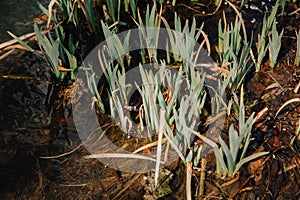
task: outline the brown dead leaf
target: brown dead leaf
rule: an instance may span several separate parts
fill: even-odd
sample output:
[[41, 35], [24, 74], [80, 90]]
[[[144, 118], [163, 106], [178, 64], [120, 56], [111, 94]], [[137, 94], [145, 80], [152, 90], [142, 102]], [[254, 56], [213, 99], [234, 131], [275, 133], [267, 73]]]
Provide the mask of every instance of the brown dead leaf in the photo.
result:
[[[262, 178], [262, 174], [264, 166], [265, 160], [265, 158], [263, 157], [261, 157], [258, 159], [250, 162], [248, 166], [248, 171], [250, 175], [254, 177], [254, 180], [256, 184], [259, 183]], [[263, 151], [263, 147], [261, 146], [255, 153]]]
[[205, 181], [205, 185], [206, 185], [208, 189], [215, 193], [221, 192], [220, 191], [218, 187], [217, 187], [213, 184], [208, 181]]
[[58, 64], [57, 68], [58, 71], [69, 72], [67, 71], [72, 71], [72, 69], [65, 68], [59, 65]]
[[249, 163], [248, 167], [248, 171], [251, 176], [254, 176], [254, 179], [257, 184], [262, 178], [262, 170], [263, 168], [261, 167], [263, 159], [262, 161], [262, 159], [258, 159], [258, 160], [253, 161], [250, 163]]

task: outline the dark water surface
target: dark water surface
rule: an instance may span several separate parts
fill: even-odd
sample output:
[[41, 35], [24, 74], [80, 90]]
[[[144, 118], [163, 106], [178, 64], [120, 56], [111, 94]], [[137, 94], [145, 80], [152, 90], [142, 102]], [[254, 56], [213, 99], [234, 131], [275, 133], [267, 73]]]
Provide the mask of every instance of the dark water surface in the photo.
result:
[[[38, 16], [41, 12], [38, 6], [37, 5], [37, 1], [35, 0], [1, 0], [0, 3], [0, 43], [2, 43], [6, 41], [11, 39], [11, 38], [7, 33], [8, 30], [18, 36], [20, 36], [27, 33], [33, 32], [33, 19]], [[41, 3], [45, 6], [51, 0], [40, 0]]]
[[[34, 116], [39, 114], [37, 109], [43, 105], [43, 98], [47, 91], [47, 82], [33, 81], [25, 80], [19, 77], [27, 77], [31, 78], [44, 79], [46, 80], [49, 75], [47, 68], [41, 59], [37, 59], [35, 55], [22, 51], [16, 50], [7, 58], [0, 60], [0, 130], [8, 128], [13, 124], [22, 125], [18, 124], [25, 120], [40, 123]], [[0, 43], [13, 39], [5, 31], [9, 31], [18, 36], [33, 32], [33, 18], [38, 17], [41, 12], [35, 0], [0, 0]], [[50, 1], [48, 0], [42, 0], [41, 3], [45, 5]], [[13, 78], [3, 78], [3, 75], [8, 75]], [[1, 52], [2, 55], [5, 52]], [[21, 118], [25, 118], [20, 121]]]
[[[46, 102], [47, 93], [50, 82], [50, 70], [46, 62], [42, 59], [31, 53], [20, 50], [15, 50], [9, 56], [4, 59], [0, 60], [0, 199], [23, 199], [29, 192], [23, 189], [32, 184], [32, 181], [37, 179], [38, 161], [38, 157], [42, 155], [57, 154], [59, 152], [49, 152], [49, 142], [52, 138], [51, 131], [57, 132], [56, 139], [53, 145], [55, 150], [64, 152], [67, 145], [65, 137], [59, 132], [61, 127], [54, 127], [51, 125], [52, 117], [52, 112], [49, 112]], [[38, 17], [41, 12], [37, 4], [36, 0], [0, 0], [0, 44], [12, 39], [5, 31], [9, 31], [18, 36], [33, 32], [33, 18]], [[45, 7], [51, 1], [49, 0], [40, 0]], [[8, 51], [0, 50], [0, 57]], [[32, 48], [38, 49], [37, 45]], [[21, 194], [22, 192], [27, 194]]]

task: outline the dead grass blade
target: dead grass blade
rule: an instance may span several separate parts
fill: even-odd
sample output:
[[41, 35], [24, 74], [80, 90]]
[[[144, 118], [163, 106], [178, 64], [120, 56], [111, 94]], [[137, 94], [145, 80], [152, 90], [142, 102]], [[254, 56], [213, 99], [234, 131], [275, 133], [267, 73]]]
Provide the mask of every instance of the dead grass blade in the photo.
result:
[[66, 156], [73, 153], [74, 152], [82, 146], [83, 146], [82, 142], [81, 144], [77, 146], [77, 147], [70, 151], [59, 155], [53, 156], [41, 156], [38, 158], [43, 159], [52, 159], [59, 158], [65, 156]]
[[196, 131], [195, 131], [192, 129], [188, 127], [185, 127], [200, 139], [204, 142], [208, 144], [209, 145], [214, 148], [218, 148], [218, 145], [214, 142], [208, 138], [202, 135]]
[[294, 98], [292, 99], [291, 99], [285, 102], [278, 110], [275, 115], [275, 117], [277, 117], [281, 110], [289, 104], [292, 103], [296, 102], [300, 102], [300, 98]]
[[274, 83], [265, 88], [265, 90], [267, 90], [275, 88], [280, 88], [281, 87], [279, 83], [277, 82]]
[[[17, 39], [14, 39], [10, 40], [1, 44], [0, 45], [0, 49], [2, 49], [12, 45], [18, 42], [18, 40]], [[29, 33], [19, 37], [20, 40], [25, 40], [32, 37], [36, 35], [36, 33], [34, 32], [30, 33]], [[49, 31], [45, 31], [41, 33], [44, 34]]]
[[93, 154], [83, 157], [87, 159], [92, 158], [122, 158], [126, 159], [130, 158], [135, 159], [147, 160], [155, 162], [157, 161], [156, 159], [146, 156], [134, 154], [128, 153], [102, 153], [98, 154]]
[[20, 44], [14, 44], [16, 45], [12, 45], [5, 48], [4, 50], [8, 50], [19, 49], [21, 50], [33, 52], [34, 51], [36, 53], [43, 55], [43, 53], [41, 51], [37, 50], [30, 50], [22, 45]]
[[253, 123], [257, 122], [259, 118], [261, 118], [262, 115], [267, 111], [268, 111], [268, 108], [266, 107], [260, 111], [256, 116], [253, 121]]
[[2, 60], [6, 58], [11, 54], [14, 52], [15, 48], [10, 49], [8, 52], [7, 52], [0, 56], [0, 60]]
[[297, 94], [300, 87], [300, 80], [294, 90], [294, 93]]
[[247, 34], [246, 29], [243, 18], [242, 17], [240, 13], [236, 7], [231, 2], [227, 0], [225, 0], [233, 9], [236, 13], [239, 18], [240, 21], [242, 26], [244, 38], [244, 41], [248, 41], [247, 38]]
[[160, 113], [160, 122], [158, 136], [157, 153], [156, 158], [155, 175], [155, 187], [159, 186], [158, 185], [158, 180], [160, 164], [161, 160], [162, 148], [162, 140], [164, 133], [164, 128], [165, 112], [166, 112], [165, 110], [161, 110]]
[[205, 34], [205, 32], [201, 30], [201, 34], [202, 34], [206, 44], [208, 55], [209, 56], [210, 56], [211, 50], [210, 44], [207, 34]]
[[[134, 151], [133, 154], [135, 154], [144, 150], [150, 148], [154, 146], [157, 146], [158, 145], [158, 141], [157, 141], [150, 143], [143, 146]], [[163, 138], [162, 140], [162, 144], [163, 144], [168, 141], [167, 138]]]
[[21, 76], [8, 74], [4, 75], [6, 74], [2, 75], [0, 75], [0, 79], [5, 79], [20, 80], [32, 81], [41, 82], [50, 83], [48, 84], [53, 83], [48, 80], [40, 78], [31, 77], [25, 76]]
[[52, 16], [52, 13], [53, 7], [57, 1], [58, 0], [51, 0], [51, 1], [48, 6], [48, 10], [49, 14], [47, 22], [47, 29], [51, 28], [50, 27], [50, 24]]

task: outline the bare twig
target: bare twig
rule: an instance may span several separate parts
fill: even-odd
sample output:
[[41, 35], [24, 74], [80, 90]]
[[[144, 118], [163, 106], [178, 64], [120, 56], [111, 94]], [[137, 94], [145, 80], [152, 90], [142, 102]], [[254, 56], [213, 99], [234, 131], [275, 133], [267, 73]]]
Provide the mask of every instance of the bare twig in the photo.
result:
[[206, 169], [207, 161], [205, 157], [204, 156], [201, 160], [201, 169], [199, 189], [199, 198], [203, 197], [204, 193], [204, 184], [206, 172]]
[[186, 166], [186, 179], [187, 177], [186, 182], [186, 196], [187, 200], [191, 200], [192, 199], [191, 188], [192, 171], [192, 162], [188, 162]]
[[296, 14], [297, 14], [298, 11], [299, 13], [300, 9], [299, 7], [298, 9], [288, 14], [290, 16]]

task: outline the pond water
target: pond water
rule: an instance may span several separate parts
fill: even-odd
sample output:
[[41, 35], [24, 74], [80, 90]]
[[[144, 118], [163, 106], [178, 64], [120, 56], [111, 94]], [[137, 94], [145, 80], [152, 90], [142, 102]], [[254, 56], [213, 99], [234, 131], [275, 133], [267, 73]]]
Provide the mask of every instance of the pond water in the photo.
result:
[[[20, 36], [27, 33], [33, 32], [33, 19], [39, 15], [41, 13], [36, 0], [1, 0], [0, 3], [0, 43], [2, 43], [6, 41], [11, 39], [11, 38], [7, 33], [8, 30], [18, 36]], [[44, 6], [51, 0], [40, 0], [40, 1]]]
[[[50, 131], [51, 113], [47, 110], [46, 101], [50, 77], [49, 68], [43, 59], [39, 58], [33, 54], [20, 50], [14, 50], [9, 56], [4, 59], [0, 60], [0, 199], [15, 199], [10, 196], [1, 197], [8, 191], [16, 191], [18, 187], [22, 187], [23, 183], [31, 181], [33, 177], [36, 177], [36, 171], [37, 157], [42, 154], [48, 155], [49, 151]], [[12, 39], [5, 31], [9, 31], [18, 36], [33, 32], [33, 18], [38, 17], [41, 12], [35, 0], [0, 0], [0, 44]], [[60, 142], [61, 146], [65, 145], [65, 140], [62, 135]], [[41, 3], [46, 6], [50, 0], [42, 0]], [[0, 49], [0, 57], [8, 51]], [[54, 127], [54, 130], [59, 131], [61, 127]]]
[[[1, 129], [6, 128], [12, 124], [18, 122], [13, 122], [15, 117], [19, 117], [23, 115], [23, 118], [26, 118], [25, 114], [30, 112], [31, 116], [38, 111], [30, 107], [34, 105], [39, 106], [43, 105], [41, 98], [47, 91], [47, 83], [42, 81], [32, 81], [24, 80], [22, 77], [45, 79], [46, 81], [49, 74], [45, 65], [42, 61], [32, 54], [22, 51], [16, 50], [7, 58], [0, 61], [0, 99], [1, 103], [0, 110], [0, 117]], [[36, 1], [30, 0], [2, 0], [0, 3], [0, 43], [13, 39], [5, 31], [9, 31], [18, 36], [33, 32], [33, 18], [39, 15], [40, 11]], [[49, 0], [40, 2], [46, 5]], [[9, 78], [5, 77], [7, 75], [11, 76]]]

